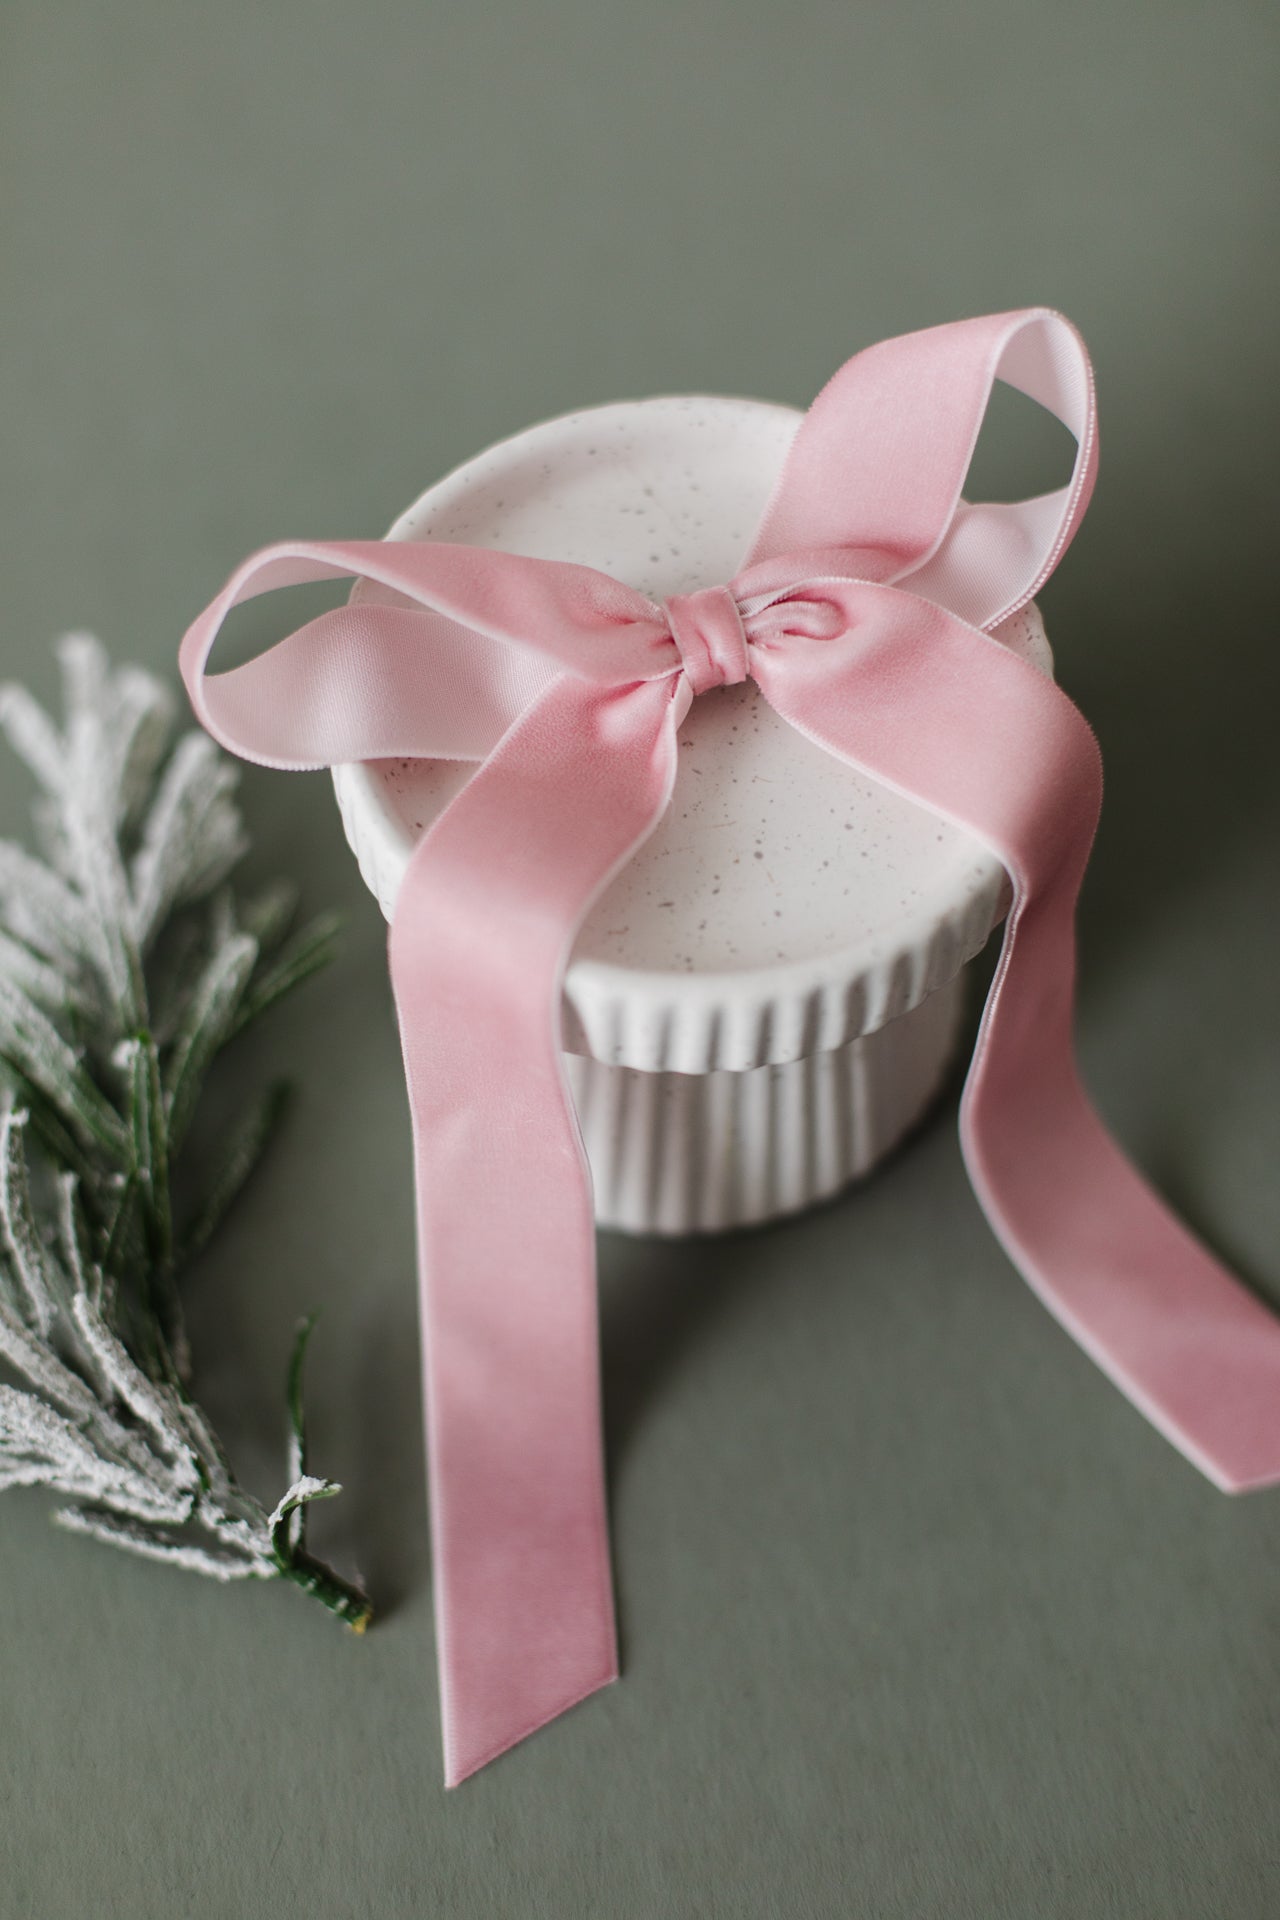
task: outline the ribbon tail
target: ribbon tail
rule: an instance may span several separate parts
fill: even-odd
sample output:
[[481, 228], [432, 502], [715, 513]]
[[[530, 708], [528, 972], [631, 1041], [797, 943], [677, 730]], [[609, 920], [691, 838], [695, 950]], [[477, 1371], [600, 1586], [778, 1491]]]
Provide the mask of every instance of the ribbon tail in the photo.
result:
[[661, 817], [672, 789], [679, 704], [672, 679], [607, 690], [566, 674], [523, 716], [419, 844], [402, 882], [390, 936], [390, 956], [413, 1120], [435, 1595], [446, 1786], [458, 1782], [618, 1675], [601, 1436], [594, 1227], [590, 1178], [559, 1048], [561, 981], [576, 931], [592, 901]]
[[1015, 895], [962, 1102], [961, 1139], [972, 1183], [992, 1227], [1024, 1278], [1088, 1353], [1156, 1427], [1220, 1488], [1231, 1492], [1280, 1481], [1280, 1321], [1236, 1280], [1172, 1214], [1104, 1128], [1080, 1083], [1073, 1048], [1074, 912], [1100, 805], [1101, 774], [1096, 742], [1078, 710], [1051, 681], [990, 637], [929, 603], [901, 593], [841, 640], [757, 653], [756, 676], [774, 707], [815, 743], [973, 833], [993, 849], [1011, 876]]
[[1222, 1491], [1242, 1491], [1280, 1481], [1280, 1324], [1262, 1302], [1237, 1282], [1175, 1216], [1123, 1153], [1098, 1116], [1080, 1083], [1069, 1038], [1069, 982], [1064, 978], [1071, 934], [1066, 901], [1031, 897], [1018, 888], [961, 1106], [961, 1144], [971, 1181], [993, 1228], [1016, 1266], [1075, 1339], [1158, 1429]]

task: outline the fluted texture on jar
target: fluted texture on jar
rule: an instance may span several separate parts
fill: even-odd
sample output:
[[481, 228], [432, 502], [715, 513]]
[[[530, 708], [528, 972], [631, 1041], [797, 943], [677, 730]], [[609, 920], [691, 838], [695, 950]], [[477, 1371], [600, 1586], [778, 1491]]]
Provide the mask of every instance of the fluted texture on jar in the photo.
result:
[[911, 1010], [853, 1041], [779, 1065], [690, 1073], [613, 1066], [579, 1053], [566, 1054], [566, 1067], [593, 1175], [596, 1217], [601, 1225], [630, 1232], [681, 1235], [759, 1224], [831, 1197], [882, 1160], [917, 1123], [940, 1088], [953, 1054], [962, 1014], [964, 975], [953, 977]]

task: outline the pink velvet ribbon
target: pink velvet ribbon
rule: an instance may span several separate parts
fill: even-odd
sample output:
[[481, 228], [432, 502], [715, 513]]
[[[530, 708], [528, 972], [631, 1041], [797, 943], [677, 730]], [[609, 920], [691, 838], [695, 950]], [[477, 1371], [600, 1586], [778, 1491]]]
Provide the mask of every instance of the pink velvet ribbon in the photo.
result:
[[[1014, 897], [961, 1104], [961, 1143], [975, 1193], [1010, 1258], [1054, 1314], [1142, 1412], [1218, 1486], [1233, 1491], [1280, 1478], [1280, 1325], [1170, 1213], [1109, 1137], [1082, 1090], [1073, 1055], [1074, 910], [1100, 807], [1100, 760], [1091, 730], [1062, 690], [993, 635], [1047, 580], [1082, 519], [1096, 471], [1092, 372], [1080, 337], [1060, 315], [1042, 308], [970, 320], [880, 343], [845, 363], [806, 414], [743, 568], [730, 582], [658, 603], [595, 569], [454, 544], [375, 541], [277, 544], [248, 558], [184, 637], [181, 669], [198, 716], [215, 738], [244, 758], [287, 769], [411, 755], [478, 762], [473, 777], [421, 839], [400, 885], [389, 950], [414, 1124], [433, 1548], [446, 1781], [451, 1786], [617, 1675], [603, 1474], [591, 1182], [561, 1058], [562, 977], [578, 930], [594, 899], [660, 820], [673, 786], [677, 728], [698, 693], [750, 677], [781, 716], [826, 751], [977, 836], [1008, 869]], [[1073, 474], [1063, 490], [1013, 504], [969, 504], [960, 493], [997, 376], [1056, 413], [1079, 443]], [[371, 585], [237, 670], [206, 678], [206, 658], [231, 607], [272, 588], [347, 575]]]

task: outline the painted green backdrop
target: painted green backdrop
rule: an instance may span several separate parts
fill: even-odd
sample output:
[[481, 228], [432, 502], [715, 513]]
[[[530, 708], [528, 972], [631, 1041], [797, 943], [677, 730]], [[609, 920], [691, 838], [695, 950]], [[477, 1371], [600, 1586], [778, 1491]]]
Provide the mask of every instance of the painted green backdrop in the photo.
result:
[[[1069, 312], [1092, 343], [1102, 394], [1103, 477], [1085, 533], [1043, 599], [1064, 681], [1098, 726], [1109, 768], [1108, 808], [1083, 911], [1082, 1054], [1096, 1094], [1133, 1152], [1246, 1276], [1280, 1296], [1277, 541], [1276, 15], [1244, 0], [1159, 5], [727, 0], [450, 4], [6, 0], [0, 11], [0, 436], [4, 553], [0, 668], [52, 693], [51, 639], [76, 626], [167, 672], [182, 628], [244, 551], [275, 536], [376, 534], [421, 487], [478, 447], [541, 416], [626, 395], [705, 388], [804, 403], [848, 352], [886, 334], [990, 309], [1045, 301]], [[287, 1589], [214, 1590], [56, 1534], [36, 1494], [0, 1501], [0, 1914], [7, 1920], [646, 1916], [1262, 1920], [1280, 1905], [1280, 1494], [1232, 1502], [1213, 1492], [1119, 1399], [1028, 1295], [987, 1233], [961, 1173], [950, 1106], [866, 1189], [784, 1228], [676, 1248], [610, 1238], [601, 1249], [608, 1441], [626, 1679], [449, 1797], [441, 1789], [421, 1453], [407, 1128], [376, 913], [357, 882], [324, 780], [248, 774], [242, 785], [262, 871], [286, 869], [351, 916], [341, 964], [296, 1002], [243, 1071], [294, 1068], [303, 1096], [270, 1164], [190, 1286], [203, 1394], [262, 1492], [277, 1489], [280, 1369], [296, 1315], [321, 1304], [311, 1380], [317, 1464], [349, 1489], [316, 1523], [332, 1552], [361, 1561], [384, 1616], [358, 1644]], [[18, 829], [25, 789], [3, 764], [0, 832]], [[991, 455], [1011, 472], [1029, 451], [1013, 430]]]

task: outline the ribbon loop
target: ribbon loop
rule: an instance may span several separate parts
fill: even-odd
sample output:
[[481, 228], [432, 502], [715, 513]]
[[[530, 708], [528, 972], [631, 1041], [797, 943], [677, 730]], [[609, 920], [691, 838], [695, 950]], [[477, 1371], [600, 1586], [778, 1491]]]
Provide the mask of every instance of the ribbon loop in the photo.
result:
[[691, 691], [695, 696], [716, 686], [738, 684], [748, 677], [747, 637], [735, 595], [727, 586], [716, 586], [687, 595], [673, 595], [664, 603], [671, 630]]

